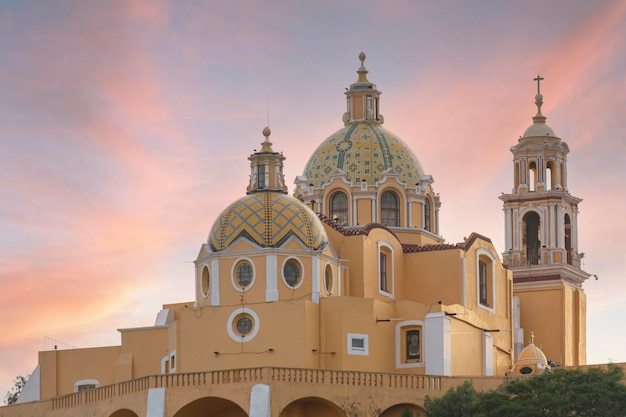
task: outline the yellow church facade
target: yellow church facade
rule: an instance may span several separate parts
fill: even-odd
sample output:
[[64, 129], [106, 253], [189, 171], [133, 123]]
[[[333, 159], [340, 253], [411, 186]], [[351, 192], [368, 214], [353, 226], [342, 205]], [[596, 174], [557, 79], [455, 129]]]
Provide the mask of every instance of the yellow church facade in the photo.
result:
[[507, 248], [502, 259], [489, 238], [472, 232], [459, 244], [446, 243], [439, 233], [440, 196], [409, 145], [383, 127], [379, 89], [368, 80], [364, 54], [359, 55], [358, 79], [346, 91], [344, 126], [321, 143], [295, 181], [294, 195], [289, 195], [283, 173], [284, 155], [274, 150], [270, 129], [265, 127], [260, 150], [250, 154], [250, 183], [242, 185], [242, 195], [216, 218], [194, 264], [195, 293], [191, 301], [164, 305], [152, 326], [121, 330], [121, 346], [39, 352], [39, 364], [27, 385], [19, 405], [0, 408], [0, 417], [21, 415], [172, 416], [261, 416], [366, 415], [399, 416], [407, 409], [415, 413], [422, 411], [424, 396], [441, 396], [448, 388], [471, 378], [479, 388], [496, 388], [506, 375], [538, 372], [544, 365], [521, 372], [515, 363], [532, 330], [548, 359], [564, 366], [585, 365], [585, 301], [582, 283], [589, 275], [580, 269], [576, 224], [578, 199], [568, 194], [566, 183], [566, 146], [547, 126], [539, 108], [532, 125], [512, 150], [514, 157], [514, 192], [503, 196]]

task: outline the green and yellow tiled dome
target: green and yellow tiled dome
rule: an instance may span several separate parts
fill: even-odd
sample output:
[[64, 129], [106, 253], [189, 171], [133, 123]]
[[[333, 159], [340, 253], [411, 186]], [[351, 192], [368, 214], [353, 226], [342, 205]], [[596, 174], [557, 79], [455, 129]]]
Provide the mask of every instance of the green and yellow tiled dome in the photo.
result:
[[279, 192], [264, 191], [250, 194], [236, 201], [223, 211], [213, 225], [209, 237], [209, 244], [212, 251], [217, 252], [222, 251], [239, 238], [244, 238], [264, 248], [273, 248], [282, 246], [291, 236], [295, 237], [311, 250], [318, 250], [327, 244], [328, 238], [321, 222], [313, 212], [296, 198]]
[[365, 181], [369, 184], [374, 184], [381, 180], [385, 171], [392, 167], [399, 175], [398, 180], [409, 185], [418, 184], [423, 174], [423, 170], [417, 158], [407, 144], [377, 123], [360, 122], [362, 123], [350, 123], [332, 135], [321, 144], [309, 159], [303, 174], [306, 178], [308, 184], [319, 187], [330, 182], [332, 173], [338, 168], [346, 173], [349, 181], [356, 183]]

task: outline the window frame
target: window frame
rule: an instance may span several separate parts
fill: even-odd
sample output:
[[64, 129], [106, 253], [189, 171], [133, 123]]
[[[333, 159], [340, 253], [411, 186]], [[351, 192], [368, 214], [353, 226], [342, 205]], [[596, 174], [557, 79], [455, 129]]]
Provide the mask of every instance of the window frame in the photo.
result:
[[[400, 227], [401, 223], [401, 204], [399, 194], [393, 189], [385, 189], [380, 195], [380, 223], [385, 226], [390, 227]], [[388, 204], [389, 202], [386, 198], [386, 196], [393, 196], [395, 199], [395, 206], [391, 208]], [[390, 218], [389, 213], [394, 213], [395, 220], [394, 224], [389, 224], [392, 223], [388, 221]]]
[[[347, 333], [347, 355], [369, 356], [369, 345], [368, 334]], [[363, 340], [363, 348], [358, 347], [354, 347], [352, 342], [356, 340]]]
[[[327, 295], [332, 295], [334, 290], [335, 281], [333, 268], [332, 267], [330, 263], [326, 263], [324, 267], [324, 272], [323, 276], [324, 284], [324, 288]], [[328, 285], [328, 275], [330, 275], [330, 285]]]
[[[200, 290], [204, 299], [208, 298], [210, 294], [211, 290], [211, 274], [209, 265], [206, 263], [202, 265], [200, 277]], [[205, 270], [206, 272], [206, 281], [205, 278]], [[206, 284], [206, 292], [205, 289], [205, 282]]]
[[[416, 368], [425, 366], [425, 361], [424, 357], [425, 347], [424, 339], [425, 335], [424, 328], [425, 330], [425, 322], [420, 320], [406, 320], [396, 324], [395, 329], [396, 364], [396, 368]], [[420, 360], [413, 362], [408, 362], [404, 360], [406, 355], [405, 345], [406, 341], [406, 331], [419, 330], [420, 334], [419, 340], [420, 344]]]
[[[258, 315], [254, 311], [247, 307], [240, 307], [231, 313], [227, 321], [227, 331], [232, 340], [236, 342], [247, 342], [253, 339], [258, 334], [260, 327], [260, 321]], [[244, 317], [249, 317], [252, 322], [252, 327], [250, 332], [244, 335], [236, 331], [237, 327], [236, 325], [239, 319]]]
[[[281, 271], [281, 275], [283, 282], [288, 288], [293, 290], [297, 289], [301, 287], [303, 283], [305, 278], [305, 274], [304, 267], [302, 262], [299, 258], [292, 256], [285, 258], [282, 264]], [[285, 274], [285, 268], [288, 262], [293, 261], [297, 264], [299, 273], [300, 275], [298, 280], [295, 285], [288, 284]]]
[[[377, 245], [377, 250], [378, 254], [377, 259], [377, 286], [379, 294], [392, 298], [394, 297], [395, 274], [395, 254], [394, 247], [388, 242], [380, 240]], [[383, 273], [385, 276], [385, 288], [383, 288]], [[383, 265], [383, 256], [385, 261]]]
[[[338, 216], [339, 220], [344, 220], [336, 222], [342, 226], [348, 226], [349, 210], [349, 201], [348, 194], [343, 190], [336, 190], [330, 195], [329, 202], [329, 218], [332, 220], [336, 220], [335, 217], [338, 212], [344, 216]], [[335, 200], [340, 197], [341, 195], [345, 200], [345, 207], [335, 207]]]
[[[489, 251], [483, 248], [479, 248], [476, 252], [476, 302], [478, 307], [485, 310], [495, 313], [496, 309], [496, 294], [495, 263], [496, 259]], [[487, 304], [484, 304], [481, 299], [481, 268], [480, 264], [482, 261], [485, 265], [486, 278], [485, 276]]]
[[[233, 286], [237, 291], [241, 292], [245, 292], [254, 286], [256, 278], [256, 269], [251, 259], [247, 257], [241, 257], [236, 259], [231, 268], [231, 282]], [[249, 284], [245, 287], [240, 285], [238, 281], [237, 276], [238, 266], [244, 262], [249, 264], [251, 268], [251, 279]]]

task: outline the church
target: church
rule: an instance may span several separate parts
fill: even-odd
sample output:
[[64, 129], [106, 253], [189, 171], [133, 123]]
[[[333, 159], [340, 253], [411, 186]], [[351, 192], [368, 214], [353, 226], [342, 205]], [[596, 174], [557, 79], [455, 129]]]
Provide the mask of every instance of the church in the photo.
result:
[[365, 53], [360, 54], [356, 81], [346, 89], [343, 126], [321, 142], [296, 180], [291, 196], [282, 170], [287, 159], [268, 126], [262, 130], [261, 148], [249, 155], [250, 169], [249, 184], [242, 184], [242, 197], [228, 205], [215, 220], [194, 261], [195, 293], [185, 302], [164, 305], [152, 326], [122, 329], [120, 346], [44, 351], [16, 406], [0, 408], [0, 416], [36, 415], [53, 416], [92, 415], [106, 417], [168, 416], [269, 417], [372, 415], [396, 417], [408, 411], [421, 416], [425, 396], [437, 397], [469, 378], [481, 389], [495, 388], [508, 376], [545, 372], [552, 366], [585, 366], [585, 294], [581, 286], [590, 275], [581, 269], [577, 227], [579, 199], [568, 192], [567, 146], [547, 124], [542, 112], [541, 77], [537, 76], [536, 113], [530, 126], [512, 147], [511, 193], [502, 194], [505, 246], [500, 254], [488, 237], [472, 232], [463, 242], [448, 244], [439, 233], [439, 209], [442, 203], [433, 175], [425, 172], [411, 147], [384, 126], [380, 89], [369, 80]]

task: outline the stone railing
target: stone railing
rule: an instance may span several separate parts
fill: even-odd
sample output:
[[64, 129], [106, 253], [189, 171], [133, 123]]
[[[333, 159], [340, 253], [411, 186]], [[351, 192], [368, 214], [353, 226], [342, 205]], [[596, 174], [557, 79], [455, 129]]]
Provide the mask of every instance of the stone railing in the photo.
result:
[[359, 387], [370, 387], [437, 391], [441, 390], [441, 378], [437, 376], [346, 371], [288, 368], [260, 367], [229, 370], [153, 375], [57, 397], [52, 399], [52, 409], [70, 408], [139, 392], [146, 392], [151, 388], [176, 388], [190, 386], [204, 386], [245, 383], [291, 383], [345, 385]]

